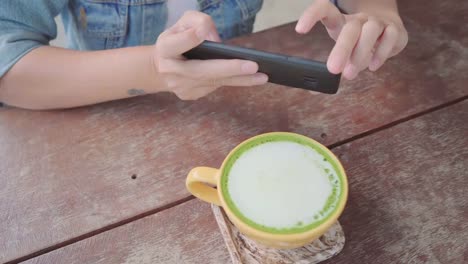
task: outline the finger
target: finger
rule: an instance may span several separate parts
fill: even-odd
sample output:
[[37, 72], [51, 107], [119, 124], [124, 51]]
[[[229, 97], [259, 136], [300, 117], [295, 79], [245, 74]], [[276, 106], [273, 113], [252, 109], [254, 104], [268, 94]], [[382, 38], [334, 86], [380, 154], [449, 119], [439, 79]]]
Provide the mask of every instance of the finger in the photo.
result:
[[184, 15], [174, 26], [162, 33], [158, 39], [157, 45], [161, 57], [168, 58], [179, 56], [185, 52], [201, 44], [203, 40], [208, 39], [215, 41], [219, 41], [219, 37], [216, 30], [214, 23], [208, 15], [198, 12], [186, 12]]
[[408, 43], [408, 34], [404, 28], [402, 29], [400, 29], [394, 25], [388, 25], [391, 27], [395, 28], [398, 33], [396, 34], [399, 36], [397, 41], [396, 44], [392, 50], [389, 57], [395, 56], [396, 55], [402, 51], [406, 46]]
[[207, 35], [206, 40], [209, 40], [215, 42], [220, 42], [222, 41], [217, 31], [215, 30], [216, 31], [212, 31]]
[[342, 72], [351, 55], [356, 44], [359, 38], [361, 31], [361, 22], [358, 20], [354, 20], [345, 24], [339, 35], [335, 45], [332, 50], [329, 56], [327, 63], [328, 70], [332, 73], [337, 74]]
[[219, 86], [249, 86], [262, 85], [268, 82], [268, 77], [266, 74], [262, 73], [254, 73], [256, 74], [241, 76], [236, 76], [225, 78], [220, 80]]
[[217, 31], [216, 26], [214, 22], [210, 16], [204, 13], [196, 11], [187, 11], [175, 25], [176, 27], [185, 28], [196, 28], [199, 35], [204, 37], [204, 39], [215, 41], [219, 42], [221, 40]]
[[353, 79], [357, 76], [358, 72], [366, 68], [367, 68], [372, 57], [372, 50], [376, 44], [379, 37], [382, 33], [384, 28], [384, 24], [374, 19], [369, 19], [363, 26], [358, 42], [354, 50], [350, 59], [350, 64], [345, 69], [345, 74], [349, 79]]
[[348, 62], [344, 68], [342, 74], [343, 78], [344, 78], [348, 80], [352, 80], [356, 74], [355, 72], [358, 72], [356, 68], [349, 62]]
[[389, 25], [385, 29], [380, 40], [372, 59], [369, 65], [369, 70], [374, 71], [381, 67], [386, 60], [391, 56], [391, 53], [395, 46], [397, 42], [398, 38], [398, 31], [396, 27]]
[[201, 44], [204, 39], [204, 36], [197, 35], [196, 29], [190, 28], [178, 33], [170, 34], [161, 34], [157, 42], [158, 55], [164, 58], [172, 58], [177, 57], [189, 50]]
[[218, 79], [235, 76], [242, 75], [248, 75], [253, 74], [257, 72], [259, 67], [257, 63], [252, 61], [234, 59], [230, 60], [220, 60], [194, 60], [180, 61], [175, 64], [176, 69], [169, 69], [171, 70], [193, 78], [200, 79]]
[[213, 92], [222, 86], [249, 86], [260, 85], [265, 84], [268, 80], [268, 75], [261, 73], [256, 73], [256, 74], [245, 76], [237, 76], [216, 80], [212, 80], [195, 88], [188, 90], [180, 90], [175, 92], [178, 97], [183, 100], [196, 100], [205, 96]]
[[220, 86], [215, 86], [210, 85], [206, 86], [201, 86], [193, 88], [189, 90], [187, 90], [175, 91], [175, 93], [180, 99], [185, 101], [190, 100], [196, 100], [201, 98], [211, 93], [216, 90]]
[[330, 35], [335, 39], [341, 29], [345, 23], [345, 19], [343, 14], [332, 4], [327, 0], [316, 0], [311, 6], [304, 11], [297, 23], [296, 28], [296, 32], [303, 34], [309, 32], [318, 21], [322, 21], [322, 22], [327, 29]]

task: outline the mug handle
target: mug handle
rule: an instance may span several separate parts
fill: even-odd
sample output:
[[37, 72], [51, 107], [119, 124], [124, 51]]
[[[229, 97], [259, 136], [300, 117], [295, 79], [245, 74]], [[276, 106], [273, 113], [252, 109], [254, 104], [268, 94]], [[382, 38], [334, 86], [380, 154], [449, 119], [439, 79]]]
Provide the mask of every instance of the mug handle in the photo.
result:
[[188, 175], [186, 181], [186, 186], [189, 192], [193, 194], [196, 197], [206, 202], [221, 206], [221, 203], [216, 189], [207, 184], [217, 186], [217, 182], [219, 175], [219, 170], [214, 168], [206, 167], [197, 167], [192, 169]]

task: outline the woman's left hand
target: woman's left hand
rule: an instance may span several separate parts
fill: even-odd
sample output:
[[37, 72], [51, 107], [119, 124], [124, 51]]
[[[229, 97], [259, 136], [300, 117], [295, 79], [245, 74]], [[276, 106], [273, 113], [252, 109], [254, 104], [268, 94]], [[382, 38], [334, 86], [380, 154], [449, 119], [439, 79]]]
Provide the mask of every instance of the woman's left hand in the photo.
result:
[[376, 12], [370, 11], [347, 15], [341, 13], [338, 8], [328, 0], [315, 0], [313, 4], [303, 13], [296, 26], [296, 32], [303, 34], [308, 33], [317, 22], [321, 21], [326, 28], [330, 37], [337, 41], [328, 58], [327, 65], [329, 71], [333, 73], [337, 74], [342, 72], [345, 78], [351, 80], [355, 78], [361, 71], [367, 68], [372, 71], [375, 71], [382, 66], [387, 59], [401, 52], [408, 42], [408, 34], [397, 12], [393, 10], [388, 10], [376, 9]]

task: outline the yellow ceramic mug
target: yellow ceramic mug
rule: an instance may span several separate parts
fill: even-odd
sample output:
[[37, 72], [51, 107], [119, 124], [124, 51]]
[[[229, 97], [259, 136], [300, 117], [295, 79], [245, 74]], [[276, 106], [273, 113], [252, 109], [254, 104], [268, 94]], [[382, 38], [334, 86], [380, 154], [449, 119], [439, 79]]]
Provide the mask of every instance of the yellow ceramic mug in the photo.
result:
[[[266, 246], [283, 249], [300, 247], [305, 245], [320, 237], [323, 234], [336, 222], [343, 210], [347, 199], [348, 191], [347, 177], [341, 164], [334, 154], [324, 146], [316, 141], [304, 136], [292, 133], [280, 132], [274, 132], [260, 135], [249, 139], [243, 142], [230, 152], [222, 164], [220, 169], [201, 167], [194, 168], [189, 174], [186, 181], [186, 185], [189, 191], [195, 196], [204, 201], [223, 207], [227, 215], [234, 225], [244, 234], [250, 238]], [[332, 166], [338, 176], [340, 189], [335, 196], [334, 201], [334, 209], [325, 218], [320, 221], [296, 230], [285, 232], [277, 232], [260, 226], [247, 218], [236, 208], [228, 194], [227, 189], [227, 180], [229, 170], [238, 157], [245, 151], [263, 142], [273, 142], [276, 141], [288, 141], [302, 144], [311, 147], [323, 156]], [[217, 189], [211, 187], [216, 185]], [[326, 201], [330, 201], [330, 196]]]

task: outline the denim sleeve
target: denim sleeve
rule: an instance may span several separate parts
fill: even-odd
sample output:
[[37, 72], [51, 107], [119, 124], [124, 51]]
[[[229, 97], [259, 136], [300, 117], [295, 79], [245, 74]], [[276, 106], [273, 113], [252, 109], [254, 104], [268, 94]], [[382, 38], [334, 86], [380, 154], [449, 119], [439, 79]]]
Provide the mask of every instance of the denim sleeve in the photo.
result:
[[44, 45], [48, 45], [50, 40], [56, 38], [57, 32], [57, 27], [54, 19], [61, 11], [69, 0], [0, 0], [0, 78], [19, 60], [26, 54], [35, 48]]

